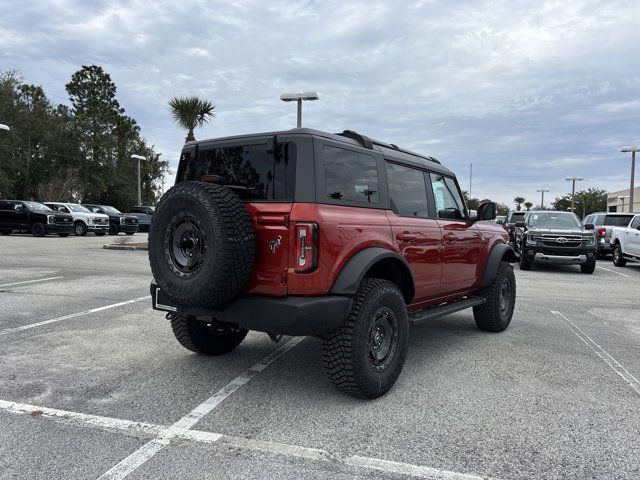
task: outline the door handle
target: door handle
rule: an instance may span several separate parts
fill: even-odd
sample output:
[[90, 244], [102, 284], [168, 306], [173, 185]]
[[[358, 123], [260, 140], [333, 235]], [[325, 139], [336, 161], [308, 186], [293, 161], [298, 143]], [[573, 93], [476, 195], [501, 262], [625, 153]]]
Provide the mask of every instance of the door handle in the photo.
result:
[[444, 236], [443, 234], [443, 239], [447, 241], [449, 243], [454, 243], [456, 239], [455, 235], [451, 234], [445, 234]]
[[410, 232], [401, 232], [403, 233], [399, 233], [396, 235], [396, 239], [402, 241], [409, 241], [417, 239], [417, 235], [409, 233]]

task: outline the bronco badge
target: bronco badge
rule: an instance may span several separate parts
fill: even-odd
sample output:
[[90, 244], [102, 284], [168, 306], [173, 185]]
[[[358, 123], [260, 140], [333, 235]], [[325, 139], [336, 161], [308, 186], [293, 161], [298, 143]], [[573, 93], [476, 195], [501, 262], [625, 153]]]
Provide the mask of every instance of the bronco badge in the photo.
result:
[[279, 234], [276, 239], [273, 240], [268, 243], [268, 248], [270, 249], [271, 253], [275, 253], [277, 249], [281, 244], [282, 237]]

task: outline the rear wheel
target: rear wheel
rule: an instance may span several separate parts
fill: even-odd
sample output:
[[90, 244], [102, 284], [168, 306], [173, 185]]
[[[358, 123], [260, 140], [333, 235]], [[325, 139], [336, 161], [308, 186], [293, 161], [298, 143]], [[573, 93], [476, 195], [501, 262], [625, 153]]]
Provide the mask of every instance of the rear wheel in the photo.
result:
[[10, 235], [12, 232], [12, 230], [10, 229], [0, 229], [0, 234], [5, 235]]
[[595, 270], [596, 266], [596, 262], [592, 262], [586, 263], [580, 265], [581, 271], [583, 273], [589, 274], [593, 274]]
[[225, 354], [233, 350], [243, 341], [249, 331], [234, 325], [226, 325], [222, 327], [216, 324], [199, 321], [193, 317], [174, 314], [170, 314], [169, 317], [174, 335], [181, 345], [187, 349], [194, 352], [206, 355], [215, 356]]
[[87, 226], [82, 222], [77, 222], [74, 226], [74, 234], [77, 236], [85, 236], [87, 232]]
[[512, 266], [506, 260], [501, 262], [492, 284], [478, 293], [487, 300], [484, 304], [473, 307], [474, 318], [478, 327], [482, 330], [494, 332], [500, 332], [506, 329], [509, 325], [512, 318], [515, 305], [516, 293], [516, 281]]
[[328, 377], [337, 388], [353, 396], [364, 398], [374, 398], [384, 395], [394, 385], [402, 370], [408, 349], [409, 326], [405, 302], [402, 294], [396, 285], [386, 280], [365, 278], [362, 282], [353, 301], [353, 306], [342, 326], [326, 335], [323, 340], [323, 361]]
[[43, 223], [39, 222], [37, 222], [33, 224], [31, 228], [31, 232], [34, 237], [44, 237], [46, 233], [46, 229]]
[[620, 267], [624, 267], [628, 261], [624, 258], [623, 253], [620, 244], [621, 243], [616, 243], [613, 250], [612, 257], [614, 265]]

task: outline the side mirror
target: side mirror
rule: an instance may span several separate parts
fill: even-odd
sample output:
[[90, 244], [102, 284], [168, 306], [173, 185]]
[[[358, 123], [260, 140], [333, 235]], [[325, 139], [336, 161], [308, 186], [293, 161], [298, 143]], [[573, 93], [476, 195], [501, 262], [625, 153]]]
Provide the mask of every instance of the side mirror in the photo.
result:
[[523, 221], [516, 221], [514, 225], [519, 228], [526, 228], [526, 223]]
[[497, 213], [497, 207], [495, 202], [488, 201], [484, 201], [478, 206], [477, 215], [478, 220], [495, 220]]
[[590, 223], [586, 223], [588, 224], [584, 224], [586, 225], [584, 226], [586, 230], [594, 230], [595, 228], [594, 224]]

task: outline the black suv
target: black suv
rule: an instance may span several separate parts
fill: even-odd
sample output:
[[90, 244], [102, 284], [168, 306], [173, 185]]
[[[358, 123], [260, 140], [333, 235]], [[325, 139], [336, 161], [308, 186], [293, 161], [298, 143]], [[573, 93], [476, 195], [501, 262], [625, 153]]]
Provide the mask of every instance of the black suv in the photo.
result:
[[3, 235], [8, 235], [15, 231], [23, 231], [30, 232], [33, 236], [42, 237], [48, 234], [57, 234], [61, 237], [65, 237], [73, 232], [73, 219], [71, 215], [57, 212], [55, 212], [48, 207], [40, 203], [31, 201], [7, 200], [0, 200], [0, 233]]
[[593, 224], [583, 225], [574, 213], [557, 211], [527, 211], [523, 221], [515, 222], [514, 239], [513, 245], [520, 256], [519, 264], [521, 270], [530, 270], [534, 262], [550, 264], [580, 265], [582, 272], [591, 274], [595, 271], [597, 249]]
[[88, 208], [91, 212], [105, 214], [109, 216], [109, 220], [110, 222], [108, 231], [109, 235], [118, 235], [121, 231], [128, 235], [132, 235], [138, 231], [138, 218], [132, 215], [124, 214], [115, 208], [111, 206], [92, 204], [83, 204], [84, 207]]

